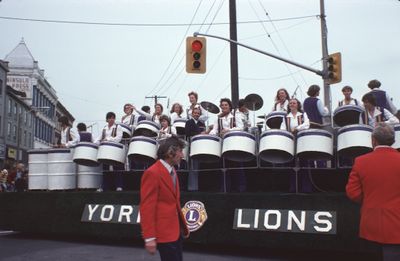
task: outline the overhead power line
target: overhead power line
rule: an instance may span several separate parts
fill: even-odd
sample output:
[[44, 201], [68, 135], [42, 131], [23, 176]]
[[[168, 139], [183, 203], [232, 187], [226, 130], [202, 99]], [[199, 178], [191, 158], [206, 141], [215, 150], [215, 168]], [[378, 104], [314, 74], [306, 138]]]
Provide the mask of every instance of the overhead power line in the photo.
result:
[[[52, 23], [69, 24], [87, 25], [106, 26], [120, 26], [143, 27], [170, 27], [193, 26], [216, 25], [228, 25], [229, 22], [205, 23], [194, 23], [190, 24], [186, 23], [119, 23], [97, 22], [80, 21], [64, 20], [40, 19], [3, 16], [0, 16], [0, 19], [7, 20], [25, 21], [32, 22]], [[303, 19], [313, 17], [319, 17], [319, 15], [310, 15], [306, 16], [291, 17], [271, 20], [245, 21], [238, 21], [237, 24], [250, 24], [267, 23], [284, 21], [293, 20]]]

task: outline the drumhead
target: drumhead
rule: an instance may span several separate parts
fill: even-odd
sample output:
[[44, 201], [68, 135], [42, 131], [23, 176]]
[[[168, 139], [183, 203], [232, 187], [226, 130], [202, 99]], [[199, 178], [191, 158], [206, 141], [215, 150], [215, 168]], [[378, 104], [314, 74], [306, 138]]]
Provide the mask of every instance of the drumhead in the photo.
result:
[[269, 128], [274, 129], [280, 129], [283, 120], [286, 116], [286, 113], [284, 112], [271, 112], [271, 113], [267, 115], [266, 120], [266, 124]]
[[354, 105], [347, 105], [339, 107], [334, 111], [333, 121], [334, 119], [335, 124], [341, 127], [354, 124], [358, 124], [360, 121], [360, 114], [364, 111], [362, 107]]

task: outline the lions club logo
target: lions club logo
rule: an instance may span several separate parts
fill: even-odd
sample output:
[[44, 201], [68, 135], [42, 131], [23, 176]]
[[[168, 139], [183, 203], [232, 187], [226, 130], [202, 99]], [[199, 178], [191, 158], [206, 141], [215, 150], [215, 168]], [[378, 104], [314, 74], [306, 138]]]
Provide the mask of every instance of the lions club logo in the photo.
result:
[[207, 214], [203, 203], [199, 201], [188, 201], [184, 206], [182, 209], [183, 214], [185, 218], [189, 231], [192, 232], [196, 231], [203, 226], [203, 225], [207, 219]]

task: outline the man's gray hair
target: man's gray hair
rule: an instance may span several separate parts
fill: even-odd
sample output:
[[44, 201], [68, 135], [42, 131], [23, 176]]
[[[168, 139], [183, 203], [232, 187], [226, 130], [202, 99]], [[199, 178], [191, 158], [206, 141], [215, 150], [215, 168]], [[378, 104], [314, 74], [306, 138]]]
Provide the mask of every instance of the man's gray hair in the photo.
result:
[[390, 125], [383, 122], [381, 122], [377, 124], [372, 133], [373, 138], [376, 140], [379, 145], [384, 145], [391, 146], [395, 141], [395, 137], [394, 128]]

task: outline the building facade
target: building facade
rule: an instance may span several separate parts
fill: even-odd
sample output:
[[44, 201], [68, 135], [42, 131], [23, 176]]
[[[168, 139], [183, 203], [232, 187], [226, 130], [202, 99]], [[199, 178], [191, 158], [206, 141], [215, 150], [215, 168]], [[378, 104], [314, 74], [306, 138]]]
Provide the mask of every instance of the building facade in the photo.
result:
[[5, 127], [4, 129], [5, 124], [6, 96], [6, 83], [8, 68], [8, 63], [2, 60], [0, 60], [0, 168], [3, 170], [6, 157], [5, 135]]
[[[34, 111], [33, 128], [33, 148], [48, 148], [57, 143], [58, 139], [57, 134], [59, 130], [58, 120], [59, 116], [65, 115], [70, 119], [72, 124], [74, 119], [70, 113], [60, 104], [55, 90], [47, 80], [45, 76], [44, 70], [40, 69], [38, 63], [34, 58], [22, 38], [21, 42], [4, 58], [8, 63], [9, 71], [7, 77], [7, 85], [9, 85], [15, 90], [25, 93], [27, 97], [23, 98], [24, 103], [30, 107]], [[59, 110], [60, 106], [64, 110]]]

